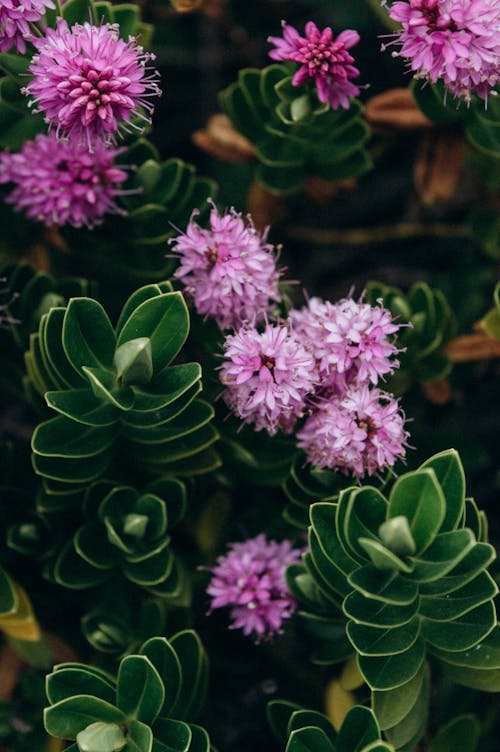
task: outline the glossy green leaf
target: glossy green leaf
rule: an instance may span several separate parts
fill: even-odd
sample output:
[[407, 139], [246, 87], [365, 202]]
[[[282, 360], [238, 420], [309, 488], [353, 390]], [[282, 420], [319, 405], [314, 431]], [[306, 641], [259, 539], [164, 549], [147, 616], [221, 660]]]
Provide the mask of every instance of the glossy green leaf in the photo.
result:
[[127, 749], [126, 747], [126, 752], [152, 752], [153, 744], [153, 733], [150, 727], [139, 721], [134, 719], [128, 722]]
[[154, 372], [158, 373], [170, 363], [175, 357], [184, 343], [189, 329], [189, 318], [187, 308], [181, 293], [168, 293], [161, 296], [152, 298], [141, 303], [133, 312], [122, 328], [118, 341], [118, 346], [138, 337], [147, 337], [151, 340], [152, 358]]
[[369, 656], [381, 656], [396, 655], [408, 650], [416, 641], [420, 633], [420, 621], [417, 615], [407, 623], [398, 627], [375, 627], [349, 622], [346, 629], [348, 636], [356, 650], [358, 654]]
[[307, 727], [292, 732], [286, 748], [286, 752], [334, 752], [334, 747], [322, 729], [314, 727]]
[[181, 690], [182, 676], [181, 664], [176, 652], [167, 640], [161, 637], [153, 637], [144, 643], [140, 652], [148, 658], [155, 667], [162, 680], [164, 686], [165, 694], [163, 705], [160, 711], [160, 717], [164, 718], [172, 715], [172, 710], [175, 706]]
[[98, 368], [109, 369], [113, 368], [113, 357], [115, 346], [115, 335], [108, 317], [100, 303], [90, 298], [74, 298], [69, 303], [65, 313], [62, 331], [62, 342], [66, 355], [73, 366], [80, 372], [83, 366]]
[[50, 674], [46, 678], [46, 691], [48, 700], [52, 705], [64, 699], [83, 694], [95, 696], [111, 704], [115, 703], [115, 688], [114, 684], [104, 677], [87, 671], [85, 665], [80, 667], [74, 667], [62, 668]]
[[44, 714], [44, 722], [46, 730], [50, 735], [65, 739], [76, 739], [77, 734], [86, 729], [90, 724], [98, 722], [121, 725], [126, 721], [126, 717], [122, 711], [101, 699], [86, 695], [80, 695], [71, 698], [67, 698], [45, 709]]
[[416, 545], [418, 555], [425, 551], [432, 542], [445, 517], [446, 507], [446, 500], [432, 468], [427, 468], [403, 475], [396, 482], [390, 495], [388, 515], [389, 518], [404, 516], [408, 519], [412, 535]]
[[354, 706], [347, 714], [338, 733], [336, 745], [336, 752], [361, 752], [365, 746], [380, 739], [379, 729], [375, 718], [371, 710], [367, 708], [359, 706]]
[[378, 657], [358, 656], [358, 663], [360, 671], [365, 680], [372, 690], [391, 690], [404, 684], [414, 677], [421, 667], [425, 656], [425, 644], [422, 638], [418, 638], [409, 649], [404, 652], [391, 656]]
[[445, 516], [440, 530], [443, 532], [456, 528], [462, 515], [465, 495], [465, 477], [463, 467], [459, 456], [456, 450], [450, 449], [437, 454], [432, 457], [421, 465], [421, 469], [431, 468], [434, 472], [446, 500], [446, 509]]
[[148, 383], [151, 379], [153, 375], [153, 370], [151, 340], [146, 337], [141, 337], [127, 341], [116, 349], [114, 356], [114, 362], [118, 379], [124, 384], [137, 384]]
[[483, 640], [492, 631], [496, 624], [496, 613], [493, 603], [489, 601], [450, 621], [446, 621], [444, 629], [442, 623], [425, 620], [422, 625], [422, 634], [428, 643], [437, 648], [448, 651], [461, 651], [472, 648]]
[[170, 640], [170, 644], [177, 655], [182, 671], [182, 682], [176, 704], [171, 710], [171, 715], [180, 719], [193, 718], [198, 713], [204, 698], [207, 686], [207, 658], [203, 647], [196, 633], [188, 629], [175, 635]]
[[125, 745], [127, 741], [121, 728], [113, 723], [95, 722], [82, 731], [78, 733], [76, 739], [80, 752], [119, 752]]
[[385, 691], [373, 691], [371, 699], [373, 712], [375, 713], [379, 726], [383, 730], [393, 727], [400, 723], [409, 713], [411, 709], [415, 704], [420, 694], [424, 677], [425, 669], [425, 664], [422, 665], [418, 672], [405, 684], [394, 689]]
[[428, 752], [449, 752], [455, 749], [461, 752], [475, 752], [478, 748], [480, 733], [480, 726], [476, 718], [471, 715], [461, 715], [448, 722], [445, 726], [441, 728], [437, 734], [432, 740], [428, 748]]
[[164, 703], [165, 695], [163, 683], [156, 669], [146, 656], [131, 655], [121, 660], [117, 682], [117, 705], [125, 713], [128, 718], [137, 720], [150, 725], [157, 716]]

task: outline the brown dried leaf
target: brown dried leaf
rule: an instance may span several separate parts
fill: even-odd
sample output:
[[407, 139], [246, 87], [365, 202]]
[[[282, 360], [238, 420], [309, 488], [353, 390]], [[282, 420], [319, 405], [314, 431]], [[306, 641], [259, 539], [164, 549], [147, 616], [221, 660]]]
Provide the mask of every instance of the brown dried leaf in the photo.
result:
[[250, 190], [247, 201], [248, 209], [254, 222], [255, 226], [259, 231], [263, 231], [265, 228], [274, 223], [282, 216], [284, 204], [282, 197], [271, 193], [264, 188], [260, 183], [254, 181]]
[[18, 679], [21, 670], [23, 666], [23, 662], [8, 644], [4, 643], [0, 649], [0, 674], [1, 678], [0, 687], [0, 702], [5, 702], [10, 700]]
[[447, 346], [444, 353], [454, 362], [467, 362], [486, 359], [491, 359], [500, 357], [500, 341], [494, 339], [486, 334], [478, 333], [477, 334], [463, 335], [452, 340]]
[[180, 13], [184, 13], [196, 11], [200, 11], [212, 16], [218, 15], [225, 0], [170, 0], [174, 10]]
[[451, 400], [452, 394], [451, 386], [448, 379], [440, 379], [440, 380], [429, 382], [424, 382], [421, 386], [423, 392], [429, 401], [439, 406], [445, 405]]
[[384, 132], [388, 130], [412, 130], [432, 127], [432, 124], [419, 109], [409, 89], [405, 88], [394, 88], [373, 97], [366, 102], [364, 113], [366, 120], [375, 130]]
[[199, 130], [193, 133], [192, 138], [196, 145], [211, 155], [223, 160], [235, 163], [245, 163], [250, 161], [255, 155], [255, 150], [253, 145], [232, 126], [231, 122], [227, 116], [223, 114], [216, 114], [209, 118], [205, 129]]
[[304, 190], [308, 198], [318, 203], [327, 203], [336, 195], [341, 191], [354, 189], [357, 183], [356, 179], [347, 179], [333, 182], [317, 177], [311, 177], [306, 180], [304, 184]]
[[421, 143], [414, 168], [414, 179], [415, 187], [420, 199], [424, 205], [431, 205], [436, 202], [449, 200], [455, 192], [458, 182], [463, 162], [464, 142], [462, 134], [451, 131], [441, 131], [437, 130], [429, 133], [424, 136]]

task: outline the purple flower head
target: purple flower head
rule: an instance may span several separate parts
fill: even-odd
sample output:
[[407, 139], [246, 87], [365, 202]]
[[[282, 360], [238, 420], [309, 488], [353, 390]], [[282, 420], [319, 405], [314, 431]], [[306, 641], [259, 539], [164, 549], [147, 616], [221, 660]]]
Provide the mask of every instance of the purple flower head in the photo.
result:
[[130, 126], [137, 130], [143, 130], [132, 120], [139, 119], [148, 124], [154, 108], [148, 99], [161, 93], [158, 87], [158, 73], [147, 64], [155, 57], [144, 52], [132, 36], [127, 43], [119, 37], [119, 27], [115, 24], [103, 24], [97, 27], [89, 23], [77, 24], [69, 28], [66, 21], [59, 18], [56, 29], [47, 29], [45, 37], [31, 40], [39, 52], [33, 57], [30, 67], [33, 78], [23, 91], [31, 97], [30, 105], [36, 105], [36, 112], [43, 112], [49, 127], [56, 129], [56, 133], [92, 150], [96, 142], [115, 143], [121, 128], [128, 132]]
[[231, 607], [230, 615], [232, 620], [231, 629], [242, 629], [246, 636], [253, 635], [257, 643], [263, 639], [268, 639], [282, 631], [282, 623], [292, 615], [297, 605], [285, 584], [285, 571], [288, 565], [300, 562], [300, 551], [293, 549], [290, 541], [285, 540], [280, 543], [267, 540], [263, 533], [242, 543], [229, 543], [230, 552], [223, 556], [218, 557], [216, 566], [211, 570], [212, 576], [207, 592], [212, 598], [210, 610], [227, 606]]
[[400, 364], [392, 357], [399, 351], [392, 341], [392, 335], [398, 331], [399, 326], [393, 322], [390, 312], [380, 305], [374, 306], [346, 298], [335, 304], [313, 297], [303, 309], [290, 311], [290, 318], [294, 331], [309, 348], [315, 357], [322, 389], [332, 389], [337, 392], [342, 391], [350, 382], [362, 383], [368, 381], [375, 385], [379, 378], [393, 371]]
[[359, 76], [359, 70], [352, 65], [354, 59], [347, 51], [359, 42], [359, 34], [353, 30], [345, 30], [334, 39], [332, 28], [327, 27], [322, 31], [311, 21], [305, 25], [305, 37], [301, 37], [297, 30], [291, 25], [283, 23], [283, 37], [270, 37], [269, 41], [276, 46], [268, 53], [272, 59], [280, 61], [291, 61], [301, 64], [292, 79], [292, 85], [299, 86], [310, 80], [314, 80], [320, 101], [324, 103], [328, 102], [333, 109], [349, 109], [349, 97], [359, 95], [361, 89], [349, 80]]
[[298, 447], [304, 450], [310, 462], [320, 468], [330, 468], [361, 478], [393, 466], [396, 460], [405, 456], [406, 441], [409, 435], [404, 428], [405, 418], [400, 409], [398, 401], [389, 394], [365, 384], [359, 387], [351, 387], [347, 389], [342, 399], [322, 402], [307, 420], [301, 430], [297, 433]]
[[280, 300], [278, 285], [280, 272], [277, 268], [272, 246], [266, 243], [266, 233], [260, 235], [255, 228], [250, 216], [246, 224], [241, 215], [232, 209], [220, 216], [214, 204], [210, 216], [210, 229], [202, 229], [193, 218], [200, 212], [194, 211], [186, 231], [170, 241], [174, 247], [174, 254], [180, 259], [180, 266], [174, 275], [183, 281], [193, 298], [198, 313], [214, 318], [222, 329], [238, 328], [246, 322], [260, 323], [270, 310], [272, 304]]
[[401, 32], [392, 43], [400, 47], [399, 55], [407, 60], [410, 68], [418, 78], [426, 78], [434, 83], [441, 78], [445, 86], [455, 97], [462, 97], [469, 103], [473, 92], [486, 101], [489, 93], [500, 81], [500, 3], [496, 0], [409, 0], [409, 2], [394, 2], [389, 9], [390, 18], [401, 24]]
[[127, 177], [127, 173], [112, 164], [119, 150], [106, 148], [98, 142], [93, 153], [89, 153], [85, 148], [72, 146], [63, 142], [59, 142], [54, 134], [44, 135], [40, 134], [32, 141], [26, 141], [19, 153], [0, 153], [0, 183], [14, 183], [14, 188], [5, 200], [19, 211], [24, 210], [29, 218], [49, 225], [97, 226], [106, 213], [123, 213], [116, 203], [116, 198], [121, 193], [119, 186]]
[[0, 5], [0, 52], [5, 52], [15, 45], [17, 52], [24, 54], [26, 51], [26, 38], [31, 38], [31, 31], [30, 24], [39, 21], [48, 8], [53, 9], [56, 7], [51, 0], [1, 0]]
[[279, 430], [290, 432], [296, 421], [303, 413], [307, 396], [313, 391], [317, 376], [314, 359], [288, 326], [267, 324], [262, 334], [253, 328], [243, 328], [233, 335], [227, 337], [224, 346], [225, 360], [221, 368], [220, 378], [225, 387], [222, 397], [231, 410], [246, 423], [253, 423], [256, 431], [264, 429], [272, 436]]

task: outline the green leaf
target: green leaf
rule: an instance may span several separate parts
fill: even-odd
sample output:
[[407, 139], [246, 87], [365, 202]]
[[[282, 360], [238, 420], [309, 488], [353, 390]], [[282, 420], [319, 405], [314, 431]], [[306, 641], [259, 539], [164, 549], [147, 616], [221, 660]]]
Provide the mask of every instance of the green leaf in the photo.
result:
[[358, 656], [358, 663], [360, 671], [365, 680], [372, 690], [390, 690], [409, 682], [421, 668], [425, 655], [425, 643], [420, 636], [409, 649], [404, 652], [391, 656], [378, 657]]
[[370, 709], [359, 706], [354, 706], [347, 714], [338, 733], [336, 745], [336, 752], [361, 752], [367, 744], [379, 740], [380, 736], [379, 729], [375, 717]]
[[442, 623], [428, 620], [422, 622], [422, 634], [428, 643], [439, 649], [449, 651], [461, 651], [472, 648], [483, 640], [494, 628], [496, 624], [496, 613], [492, 601], [483, 604], [473, 609], [451, 621], [446, 621], [444, 628]]
[[292, 732], [286, 748], [286, 752], [334, 752], [334, 747], [322, 729], [314, 727], [307, 727]]
[[368, 486], [358, 489], [348, 489], [340, 494], [336, 522], [340, 542], [348, 554], [353, 554], [365, 561], [365, 548], [359, 542], [360, 538], [372, 539], [378, 541], [377, 535], [380, 525], [385, 521], [388, 507], [387, 501], [378, 489]]
[[192, 732], [188, 724], [178, 720], [174, 720], [165, 718], [161, 718], [156, 721], [154, 728], [154, 735], [165, 747], [168, 752], [187, 752], [191, 750]]
[[45, 394], [45, 400], [50, 407], [66, 417], [79, 423], [91, 426], [109, 426], [116, 422], [117, 418], [117, 412], [115, 406], [111, 404], [105, 404], [95, 396], [91, 389], [71, 389], [60, 391], [50, 391]]
[[383, 571], [377, 570], [373, 565], [367, 565], [351, 573], [348, 579], [350, 584], [363, 595], [381, 602], [398, 606], [403, 606], [408, 605], [414, 602], [418, 594], [417, 584], [402, 578], [396, 571]]
[[102, 306], [95, 300], [88, 298], [73, 298], [69, 303], [65, 314], [62, 332], [62, 341], [65, 352], [72, 365], [79, 371], [85, 366], [95, 368], [112, 369], [115, 344], [115, 335], [108, 317]]
[[163, 718], [172, 715], [172, 710], [175, 706], [180, 693], [182, 678], [182, 672], [180, 662], [176, 652], [167, 640], [161, 637], [153, 637], [145, 642], [140, 650], [141, 654], [146, 656], [155, 667], [161, 679], [164, 686], [165, 695], [163, 704], [159, 715]]
[[44, 710], [44, 722], [46, 730], [50, 735], [65, 739], [74, 740], [79, 733], [84, 730], [92, 723], [100, 722], [120, 725], [126, 722], [126, 717], [122, 711], [101, 699], [86, 694], [65, 699]]
[[406, 683], [394, 689], [385, 691], [373, 691], [371, 699], [373, 712], [374, 712], [381, 730], [393, 727], [400, 723], [409, 713], [412, 707], [414, 706], [421, 691], [425, 670], [425, 663], [423, 663], [417, 674]]
[[70, 27], [76, 23], [80, 23], [82, 24], [89, 21], [90, 6], [88, 0], [68, 0], [63, 7], [63, 17], [67, 22]]
[[157, 716], [164, 703], [165, 695], [163, 683], [157, 670], [145, 655], [131, 655], [121, 660], [117, 682], [117, 705], [131, 719], [135, 719], [150, 725]]
[[432, 542], [445, 517], [446, 507], [445, 497], [432, 468], [427, 468], [408, 473], [400, 477], [396, 482], [392, 490], [389, 501], [388, 518], [404, 516], [408, 519], [412, 535], [416, 545], [418, 555], [425, 551]]
[[418, 582], [425, 583], [440, 579], [450, 572], [467, 554], [476, 545], [473, 533], [467, 529], [463, 529], [438, 534], [421, 559], [414, 556], [413, 561], [415, 565], [413, 572], [407, 577]]
[[182, 719], [195, 717], [203, 702], [207, 686], [207, 658], [203, 647], [196, 633], [190, 630], [186, 630], [175, 635], [171, 638], [170, 643], [178, 657], [182, 673], [182, 681], [179, 695], [175, 707], [171, 709], [172, 716]]
[[100, 427], [88, 426], [82, 426], [63, 416], [58, 416], [38, 425], [32, 437], [32, 448], [35, 453], [48, 457], [69, 458], [81, 458], [93, 456], [112, 446], [116, 433], [115, 426], [104, 426]]
[[441, 526], [441, 532], [445, 532], [457, 527], [462, 516], [465, 496], [465, 476], [462, 464], [458, 453], [453, 449], [449, 449], [433, 456], [421, 465], [421, 469], [431, 468], [434, 472], [446, 500], [446, 510], [444, 519]]
[[266, 707], [266, 716], [269, 724], [273, 732], [281, 744], [285, 744], [287, 739], [289, 723], [294, 712], [299, 710], [300, 706], [292, 702], [281, 700], [271, 700]]
[[396, 655], [408, 650], [416, 641], [420, 633], [420, 619], [416, 615], [411, 621], [399, 627], [375, 627], [349, 622], [347, 626], [347, 634], [356, 650], [360, 655], [371, 656], [381, 656]]
[[130, 340], [140, 337], [149, 337], [151, 341], [153, 369], [156, 374], [162, 371], [177, 355], [185, 341], [189, 330], [189, 317], [186, 305], [180, 292], [175, 292], [162, 295], [145, 301], [136, 308], [124, 325], [119, 335], [118, 346]]
[[126, 752], [151, 752], [153, 745], [153, 733], [150, 727], [134, 719], [128, 722], [128, 731]]
[[428, 747], [428, 752], [449, 752], [455, 749], [460, 752], [477, 752], [480, 734], [480, 727], [476, 718], [471, 715], [461, 715], [448, 722], [445, 726], [441, 728]]
[[50, 674], [46, 678], [46, 692], [48, 700], [52, 705], [64, 699], [83, 694], [91, 695], [99, 698], [111, 704], [115, 702], [115, 687], [113, 683], [104, 677], [87, 671], [85, 665], [77, 668], [72, 667], [66, 668], [62, 668]]
[[141, 384], [149, 382], [153, 375], [153, 370], [151, 340], [146, 337], [140, 337], [124, 343], [116, 349], [114, 357], [114, 362], [118, 379], [125, 384]]
[[358, 543], [366, 552], [370, 558], [375, 568], [381, 571], [397, 571], [410, 574], [413, 568], [411, 564], [406, 562], [383, 545], [377, 540], [362, 537], [358, 539]]
[[323, 731], [333, 744], [336, 738], [336, 733], [331, 723], [327, 717], [321, 713], [312, 710], [298, 709], [292, 713], [288, 723], [288, 733], [290, 733], [297, 729], [308, 727], [317, 727], [323, 730]]
[[127, 741], [120, 727], [115, 724], [97, 722], [92, 724], [82, 731], [78, 733], [76, 739], [80, 752], [119, 752], [125, 745]]
[[357, 623], [381, 627], [391, 627], [400, 626], [407, 623], [416, 615], [419, 610], [419, 599], [416, 597], [412, 603], [402, 606], [397, 606], [366, 597], [357, 592], [351, 592], [349, 596], [344, 600], [343, 609], [347, 616], [352, 619]]
[[498, 592], [497, 585], [487, 572], [482, 572], [462, 587], [456, 589], [445, 596], [439, 595], [434, 597], [421, 595], [420, 610], [420, 615], [429, 619], [441, 622], [446, 622], [458, 618], [473, 608], [478, 606], [495, 597]]
[[424, 675], [420, 690], [414, 705], [410, 709], [408, 713], [396, 726], [385, 730], [385, 735], [388, 741], [398, 749], [408, 744], [410, 749], [413, 750], [416, 744], [424, 733], [427, 723], [428, 712], [430, 693], [430, 678], [428, 669], [424, 667]]

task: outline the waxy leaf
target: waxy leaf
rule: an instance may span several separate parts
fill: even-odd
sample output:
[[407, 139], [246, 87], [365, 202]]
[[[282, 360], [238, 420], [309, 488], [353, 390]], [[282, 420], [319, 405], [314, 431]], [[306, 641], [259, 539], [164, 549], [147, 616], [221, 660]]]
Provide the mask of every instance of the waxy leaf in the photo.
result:
[[117, 682], [117, 705], [131, 719], [135, 719], [149, 725], [154, 721], [162, 707], [165, 697], [163, 683], [156, 669], [146, 656], [131, 655], [121, 660]]

